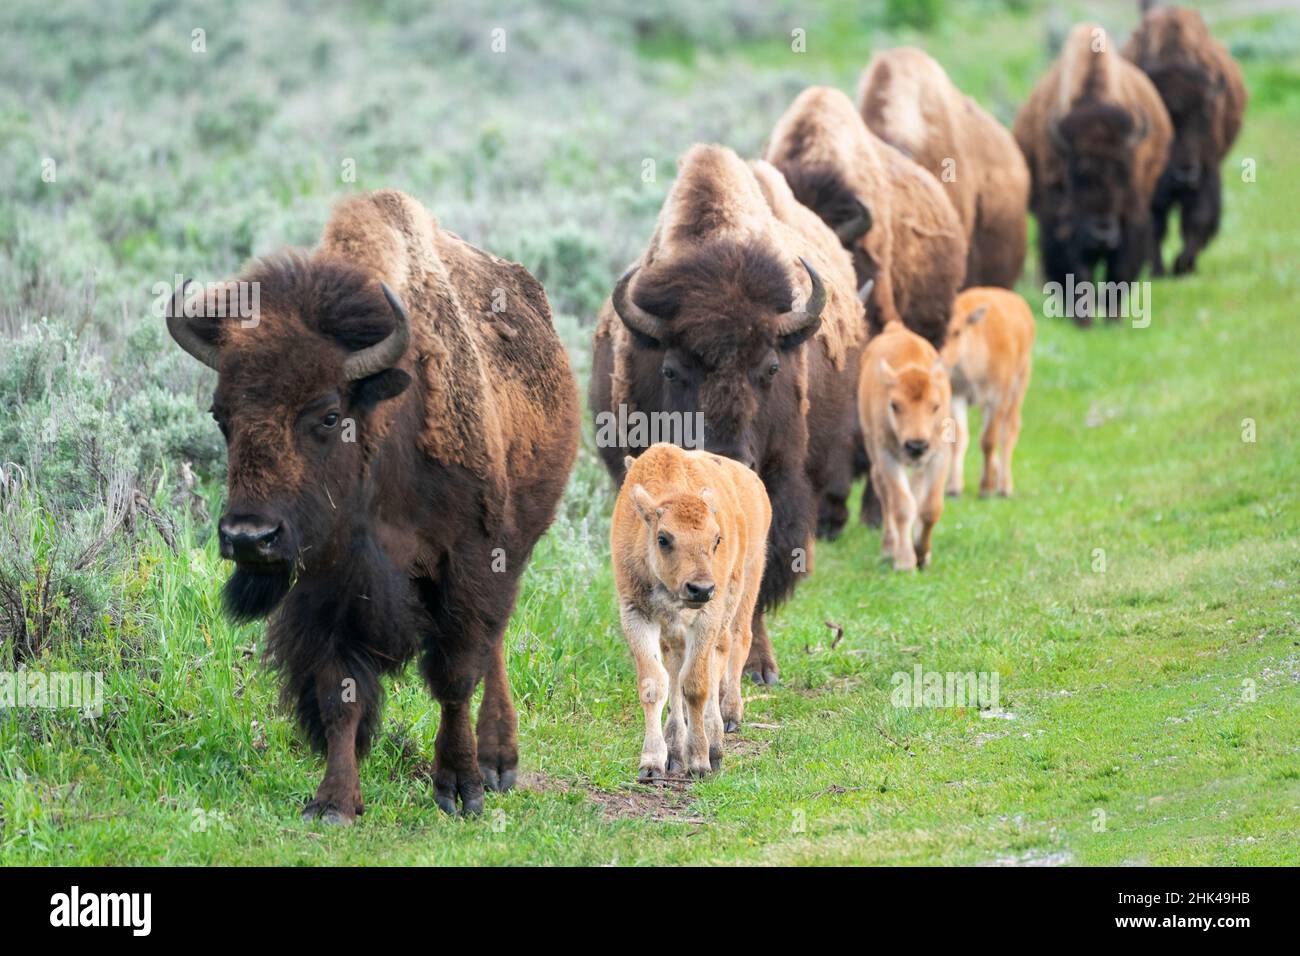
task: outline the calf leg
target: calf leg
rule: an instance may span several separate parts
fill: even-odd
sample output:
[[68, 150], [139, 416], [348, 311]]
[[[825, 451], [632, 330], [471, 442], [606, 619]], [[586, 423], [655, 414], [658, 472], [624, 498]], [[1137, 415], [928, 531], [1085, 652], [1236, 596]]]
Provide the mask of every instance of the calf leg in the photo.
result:
[[944, 506], [944, 479], [950, 468], [949, 455], [941, 451], [931, 460], [920, 474], [918, 485], [918, 508], [919, 526], [915, 542], [915, 554], [918, 567], [924, 568], [930, 565], [932, 532], [942, 514]]
[[684, 752], [686, 733], [686, 718], [683, 699], [681, 678], [684, 654], [684, 639], [679, 631], [669, 634], [664, 646], [666, 670], [669, 676], [669, 691], [670, 703], [665, 736], [667, 751], [667, 773], [680, 773], [685, 765]]
[[1017, 442], [1021, 427], [1020, 400], [1023, 395], [1023, 391], [1017, 396], [1008, 405], [1003, 417], [1003, 421], [999, 443], [999, 494], [1009, 497], [1013, 492], [1012, 459], [1015, 446]]
[[968, 405], [967, 400], [964, 396], [953, 395], [951, 402], [951, 410], [956, 429], [956, 441], [951, 460], [951, 464], [947, 482], [947, 494], [953, 497], [959, 497], [964, 489], [964, 460], [969, 444]]
[[997, 462], [995, 454], [997, 436], [1002, 413], [1000, 407], [991, 401], [982, 408], [983, 421], [980, 441], [983, 458], [983, 469], [980, 483], [979, 493], [982, 498], [993, 494], [997, 487]]
[[638, 691], [644, 718], [644, 736], [637, 779], [644, 781], [664, 776], [668, 765], [668, 746], [662, 730], [663, 711], [670, 693], [669, 673], [663, 666], [660, 642], [660, 626], [633, 608], [625, 606], [621, 614], [625, 636], [633, 655], [637, 670]]
[[916, 505], [906, 473], [901, 464], [886, 460], [879, 469], [882, 477], [882, 503], [884, 507], [884, 520], [886, 527], [890, 529], [890, 542], [895, 570], [913, 570], [916, 566], [916, 554], [912, 540], [912, 529], [916, 516]]
[[516, 781], [518, 757], [517, 734], [517, 716], [513, 705], [502, 640], [497, 643], [487, 670], [477, 724], [477, 745], [478, 763], [487, 789], [502, 792], [512, 789]]
[[685, 708], [685, 738], [683, 748], [687, 772], [693, 776], [705, 775], [713, 770], [713, 756], [716, 741], [717, 761], [721, 759], [722, 724], [717, 714], [717, 675], [715, 669], [715, 652], [716, 636], [710, 632], [715, 625], [701, 613], [695, 624], [689, 629], [679, 680], [681, 695]]

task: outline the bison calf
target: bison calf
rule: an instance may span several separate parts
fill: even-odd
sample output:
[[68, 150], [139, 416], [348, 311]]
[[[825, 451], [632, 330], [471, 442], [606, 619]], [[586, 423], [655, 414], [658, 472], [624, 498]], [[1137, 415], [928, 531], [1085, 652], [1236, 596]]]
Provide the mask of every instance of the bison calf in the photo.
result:
[[[695, 776], [720, 767], [724, 730], [736, 730], [742, 715], [741, 678], [752, 640], [752, 622], [764, 568], [771, 509], [763, 483], [753, 471], [730, 459], [702, 451], [688, 451], [660, 442], [626, 463], [628, 470], [615, 506], [611, 534], [613, 562], [623, 628], [637, 667], [639, 694], [645, 717], [645, 735], [638, 777], [645, 780], [684, 768]], [[666, 738], [661, 726], [664, 705], [672, 696]]]
[[871, 464], [870, 480], [880, 497], [882, 509], [882, 555], [892, 559], [896, 570], [908, 570], [929, 565], [932, 532], [943, 511], [943, 488], [951, 457], [951, 443], [943, 432], [950, 413], [950, 383], [939, 354], [929, 342], [895, 321], [869, 343], [863, 355], [858, 401], [866, 451]]
[[951, 379], [952, 407], [957, 439], [948, 481], [948, 494], [959, 496], [964, 486], [964, 458], [969, 444], [968, 409], [972, 403], [982, 407], [981, 449], [985, 458], [979, 494], [998, 493], [1008, 497], [1012, 492], [1012, 456], [1021, 426], [1021, 408], [1030, 377], [1035, 325], [1029, 305], [1018, 295], [1004, 289], [984, 287], [966, 290], [958, 297], [942, 355]]

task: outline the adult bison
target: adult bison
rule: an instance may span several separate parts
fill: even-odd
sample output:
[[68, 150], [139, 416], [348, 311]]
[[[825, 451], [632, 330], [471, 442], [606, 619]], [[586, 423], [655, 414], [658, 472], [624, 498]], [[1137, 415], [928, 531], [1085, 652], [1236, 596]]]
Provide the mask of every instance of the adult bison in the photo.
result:
[[846, 94], [828, 87], [810, 87], [797, 97], [775, 127], [764, 157], [785, 175], [796, 197], [829, 224], [852, 255], [859, 287], [874, 279], [867, 305], [871, 332], [876, 333], [896, 317], [937, 347], [942, 345], [953, 303], [965, 275], [967, 253], [965, 233], [956, 212], [934, 176], [869, 131]]
[[1173, 122], [1174, 136], [1168, 164], [1157, 184], [1152, 206], [1153, 228], [1152, 269], [1157, 276], [1165, 273], [1161, 247], [1171, 209], [1181, 206], [1180, 219], [1183, 247], [1174, 262], [1175, 275], [1193, 272], [1197, 257], [1218, 230], [1221, 212], [1221, 164], [1240, 130], [1247, 98], [1241, 71], [1225, 47], [1211, 35], [1199, 11], [1166, 6], [1147, 12], [1137, 30], [1131, 35], [1122, 52], [1152, 80]]
[[1007, 128], [955, 87], [940, 64], [919, 49], [906, 47], [877, 53], [865, 69], [858, 86], [858, 109], [868, 128], [882, 140], [906, 153], [937, 179], [960, 218], [968, 245], [964, 285], [1013, 287], [1021, 273], [1025, 256], [1030, 178], [1024, 158]]
[[845, 522], [852, 475], [855, 375], [865, 329], [850, 259], [830, 230], [794, 199], [781, 175], [765, 162], [747, 166], [731, 149], [696, 145], [685, 155], [652, 239], [636, 266], [622, 277], [599, 316], [589, 400], [597, 419], [599, 451], [616, 484], [624, 479], [624, 456], [646, 450], [627, 436], [601, 441], [600, 421], [618, 415], [673, 414], [703, 417], [703, 447], [751, 465], [761, 477], [773, 504], [768, 551], [746, 670], [761, 682], [776, 683], [779, 671], [762, 614], [787, 597], [808, 567], [819, 504], [827, 521]]
[[[335, 209], [317, 252], [263, 260], [235, 281], [218, 285], [167, 316], [170, 333], [182, 348], [219, 373], [212, 412], [228, 442], [228, 504], [219, 524], [221, 554], [236, 565], [223, 593], [227, 612], [239, 622], [269, 615], [267, 655], [283, 676], [282, 694], [315, 747], [326, 752], [326, 775], [303, 817], [348, 824], [363, 810], [357, 767], [381, 718], [381, 675], [398, 671], [415, 653], [442, 714], [435, 747], [435, 801], [446, 812], [480, 812], [485, 789], [510, 789], [517, 764], [516, 719], [505, 668], [503, 636], [524, 564], [551, 519], [577, 449], [578, 413], [574, 383], [541, 286], [520, 266], [492, 257], [443, 230], [420, 204], [399, 192], [381, 191], [346, 200]], [[224, 318], [238, 282], [257, 283], [260, 314], [251, 319]], [[470, 726], [470, 698], [484, 677], [485, 689], [475, 735]]]
[[[1169, 116], [1154, 86], [1143, 73], [1112, 50], [1111, 41], [1102, 28], [1080, 23], [1070, 31], [1061, 53], [1018, 112], [1013, 131], [1029, 165], [1032, 180], [1031, 207], [1038, 221], [1039, 243], [1045, 278], [1065, 284], [1071, 274], [1076, 284], [1093, 282], [1094, 267], [1104, 262], [1108, 282], [1135, 281], [1150, 251], [1152, 236], [1150, 208], [1157, 181], [1165, 166], [1172, 134]], [[1074, 313], [1080, 325], [1090, 324], [1092, 317], [1084, 307]]]

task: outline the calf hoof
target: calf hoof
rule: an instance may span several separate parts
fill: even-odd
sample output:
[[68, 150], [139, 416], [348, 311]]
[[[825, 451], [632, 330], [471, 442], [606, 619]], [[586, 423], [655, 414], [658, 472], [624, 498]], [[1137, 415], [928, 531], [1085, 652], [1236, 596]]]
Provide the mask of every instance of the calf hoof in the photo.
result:
[[724, 727], [724, 733], [734, 733], [738, 731], [740, 724], [738, 720], [733, 719], [725, 720]]
[[665, 768], [661, 766], [647, 765], [643, 765], [638, 770], [637, 777], [638, 783], [649, 784], [666, 776]]
[[[465, 773], [458, 773], [451, 771], [439, 771], [435, 777], [435, 802], [439, 809], [451, 815], [476, 816], [482, 813], [484, 805], [484, 782]], [[459, 800], [459, 811], [457, 806]]]
[[479, 766], [483, 779], [484, 786], [488, 791], [499, 792], [507, 792], [514, 788], [517, 780], [517, 768], [500, 768], [489, 763], [480, 762]]
[[709, 755], [710, 771], [717, 772], [721, 768], [723, 757], [721, 749], [714, 750], [711, 747]]
[[962, 489], [948, 489], [946, 492], [946, 497], [954, 499], [959, 499], [962, 495]]
[[352, 825], [355, 821], [355, 816], [361, 811], [343, 807], [332, 801], [314, 800], [307, 804], [301, 814], [304, 823], [312, 823], [318, 821], [326, 825], [347, 827]]

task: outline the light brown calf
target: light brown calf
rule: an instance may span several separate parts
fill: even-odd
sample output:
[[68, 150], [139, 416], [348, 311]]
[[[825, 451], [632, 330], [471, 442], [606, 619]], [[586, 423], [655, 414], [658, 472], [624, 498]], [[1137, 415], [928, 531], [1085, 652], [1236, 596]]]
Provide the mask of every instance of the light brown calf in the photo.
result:
[[871, 464], [870, 482], [880, 495], [882, 507], [882, 554], [899, 570], [910, 570], [930, 564], [932, 530], [942, 514], [944, 483], [951, 459], [952, 437], [944, 432], [950, 416], [950, 384], [940, 356], [930, 343], [895, 321], [869, 343], [862, 358], [858, 400], [866, 452]]
[[[741, 678], [752, 640], [752, 618], [764, 569], [771, 512], [768, 496], [758, 475], [736, 461], [704, 451], [689, 451], [660, 442], [626, 464], [628, 471], [615, 505], [611, 533], [611, 547], [623, 629], [637, 666], [639, 694], [645, 718], [645, 734], [638, 777], [644, 781], [684, 769], [695, 776], [720, 768], [724, 732], [737, 729], [742, 716]], [[664, 705], [672, 697], [666, 735], [661, 725]]]
[[958, 434], [948, 481], [948, 494], [959, 496], [964, 486], [964, 458], [969, 444], [968, 411], [970, 403], [981, 406], [983, 422], [981, 441], [984, 463], [979, 494], [1013, 494], [1012, 455], [1021, 427], [1021, 408], [1030, 377], [1035, 325], [1029, 306], [1019, 295], [1001, 288], [979, 287], [963, 291], [957, 299], [942, 354], [952, 382], [952, 412]]

